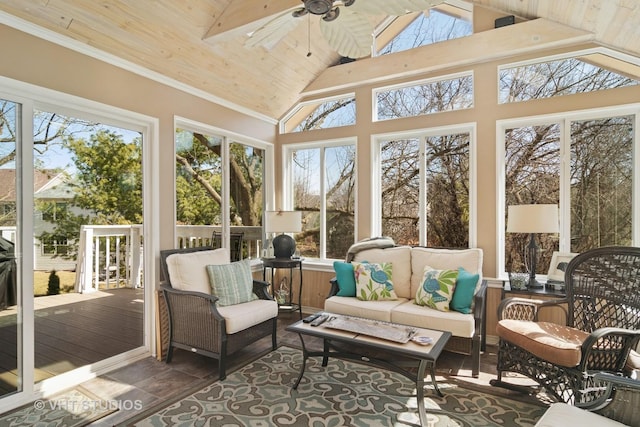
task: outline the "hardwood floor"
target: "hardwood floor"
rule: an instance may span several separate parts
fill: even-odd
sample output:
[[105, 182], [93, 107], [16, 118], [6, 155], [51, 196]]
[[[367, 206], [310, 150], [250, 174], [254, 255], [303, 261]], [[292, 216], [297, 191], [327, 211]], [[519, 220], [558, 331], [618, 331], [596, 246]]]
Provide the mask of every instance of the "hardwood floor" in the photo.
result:
[[[145, 359], [85, 383], [81, 386], [102, 399], [119, 401], [122, 409], [90, 425], [99, 426], [126, 425], [128, 420], [140, 413], [164, 403], [168, 403], [174, 398], [212, 382], [218, 378], [217, 369], [217, 361], [203, 356], [175, 349], [172, 362], [168, 364], [152, 358]], [[437, 361], [437, 375], [465, 383], [472, 387], [483, 388], [495, 394], [511, 396], [519, 400], [536, 401], [534, 397], [524, 395], [507, 390], [491, 387], [488, 382], [495, 377], [496, 349], [489, 345], [481, 360], [481, 373], [478, 379], [471, 378], [471, 357], [447, 352], [443, 353]], [[270, 338], [265, 338], [230, 357], [229, 373], [270, 351]], [[286, 326], [298, 320], [297, 313], [282, 314], [279, 318], [278, 335], [278, 344], [301, 349], [299, 337], [295, 334], [285, 331]], [[305, 346], [315, 349], [322, 349], [322, 341], [305, 338]], [[129, 403], [135, 401], [140, 409], [126, 409], [121, 406], [133, 406]]]

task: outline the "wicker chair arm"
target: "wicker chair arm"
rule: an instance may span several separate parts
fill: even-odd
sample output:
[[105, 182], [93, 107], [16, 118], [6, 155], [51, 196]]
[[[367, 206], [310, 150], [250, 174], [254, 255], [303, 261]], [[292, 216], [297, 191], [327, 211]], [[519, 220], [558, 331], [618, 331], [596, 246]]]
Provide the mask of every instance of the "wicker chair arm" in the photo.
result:
[[640, 330], [631, 330], [620, 328], [607, 327], [594, 330], [581, 345], [582, 359], [579, 367], [583, 372], [590, 371], [608, 371], [619, 372], [623, 370], [629, 354], [630, 350], [634, 349], [640, 339]]
[[618, 387], [630, 389], [640, 393], [640, 380], [613, 374], [603, 372], [599, 372], [594, 374], [594, 378], [598, 380], [606, 381]]
[[267, 282], [259, 280], [254, 279], [253, 282], [253, 293], [259, 297], [259, 299], [268, 300], [272, 300], [274, 299], [270, 294], [268, 291], [269, 284]]
[[548, 300], [541, 300], [513, 297], [502, 300], [498, 307], [498, 320], [507, 319], [519, 320], [538, 321], [538, 316], [539, 312], [542, 308], [555, 307], [559, 307], [566, 312], [566, 308], [564, 306], [567, 302], [567, 298]]
[[215, 303], [219, 298], [205, 293], [177, 290], [164, 283], [161, 287], [167, 304], [170, 323], [170, 341], [175, 341], [183, 345], [216, 353], [220, 352], [222, 348], [221, 338], [224, 334], [226, 322], [218, 311]]
[[337, 279], [335, 276], [334, 278], [330, 279], [330, 287], [329, 296], [328, 294], [327, 298], [337, 295], [338, 291], [339, 293], [339, 288], [338, 284]]

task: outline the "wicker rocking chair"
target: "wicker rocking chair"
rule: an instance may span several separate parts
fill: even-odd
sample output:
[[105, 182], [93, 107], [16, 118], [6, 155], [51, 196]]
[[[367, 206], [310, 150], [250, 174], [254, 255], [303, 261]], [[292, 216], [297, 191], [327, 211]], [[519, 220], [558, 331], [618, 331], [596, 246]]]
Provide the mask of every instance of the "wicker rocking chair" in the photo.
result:
[[[490, 384], [530, 392], [531, 388], [519, 386], [503, 381], [503, 372], [512, 372], [524, 375], [534, 380], [559, 401], [586, 408], [607, 398], [612, 388], [593, 374], [605, 372], [623, 376], [636, 366], [629, 366], [629, 355], [637, 346], [640, 339], [640, 248], [626, 247], [603, 247], [587, 251], [575, 257], [569, 264], [565, 273], [566, 298], [552, 301], [546, 301], [511, 298], [503, 300], [498, 309], [499, 322], [496, 330], [500, 338], [497, 367], [497, 380], [492, 380]], [[538, 311], [550, 306], [566, 307], [567, 313], [567, 326], [538, 321]]]

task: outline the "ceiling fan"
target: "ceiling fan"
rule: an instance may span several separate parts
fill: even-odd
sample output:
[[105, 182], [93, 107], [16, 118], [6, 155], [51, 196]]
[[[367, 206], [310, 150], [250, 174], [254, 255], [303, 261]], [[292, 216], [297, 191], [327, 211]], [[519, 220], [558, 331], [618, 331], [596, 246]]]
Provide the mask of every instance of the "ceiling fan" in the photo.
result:
[[425, 10], [444, 2], [444, 0], [301, 0], [304, 6], [280, 15], [252, 33], [244, 45], [249, 47], [262, 46], [268, 49], [272, 48], [302, 21], [297, 19], [308, 14], [321, 16], [320, 25], [321, 32], [331, 47], [342, 56], [354, 59], [369, 56], [371, 52], [374, 27], [369, 18], [370, 15], [400, 16], [410, 12]]

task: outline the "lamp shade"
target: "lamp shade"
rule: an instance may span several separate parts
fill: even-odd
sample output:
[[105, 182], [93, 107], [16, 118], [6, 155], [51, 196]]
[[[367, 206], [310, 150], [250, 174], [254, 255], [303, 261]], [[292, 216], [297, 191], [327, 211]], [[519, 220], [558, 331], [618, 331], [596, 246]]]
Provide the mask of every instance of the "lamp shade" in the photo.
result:
[[271, 233], [277, 233], [300, 232], [302, 229], [302, 211], [266, 211], [266, 232]]
[[558, 205], [552, 204], [528, 204], [526, 205], [516, 205], [508, 206], [508, 217], [507, 232], [520, 233], [559, 233], [559, 214]]

